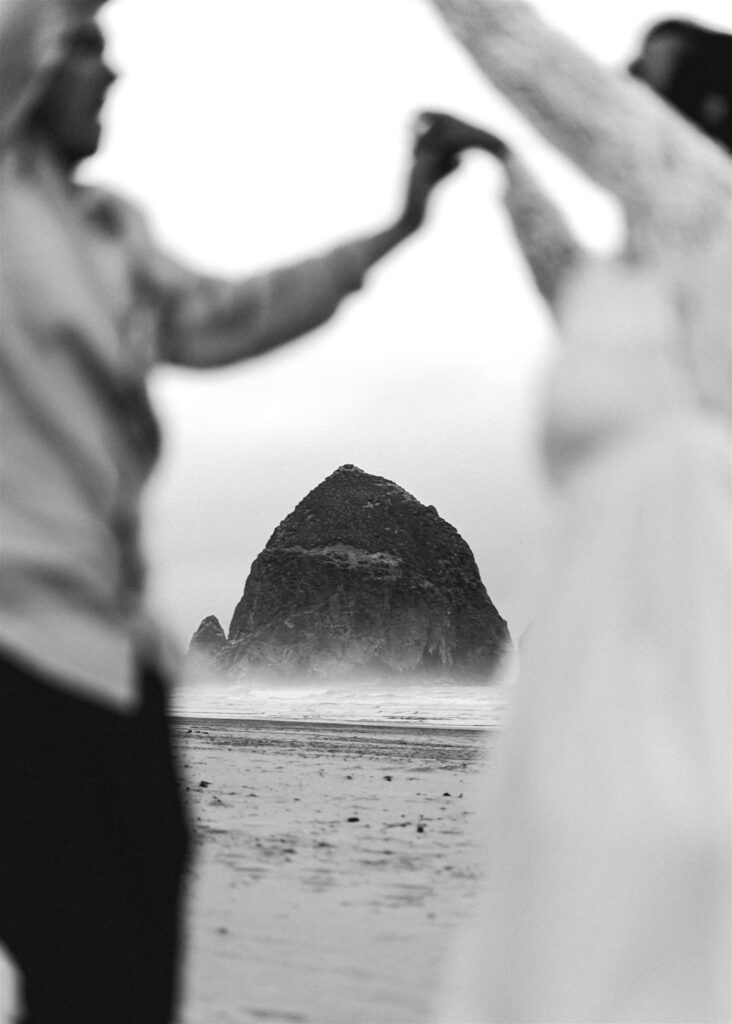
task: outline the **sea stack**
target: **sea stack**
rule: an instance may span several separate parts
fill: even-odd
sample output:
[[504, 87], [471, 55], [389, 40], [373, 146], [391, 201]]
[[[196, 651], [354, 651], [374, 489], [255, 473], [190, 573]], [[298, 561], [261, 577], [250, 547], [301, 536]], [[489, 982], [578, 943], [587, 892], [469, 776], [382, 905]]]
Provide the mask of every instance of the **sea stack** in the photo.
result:
[[469, 546], [450, 524], [395, 483], [344, 464], [309, 493], [280, 525], [254, 563], [233, 616], [226, 642], [208, 618], [196, 633], [222, 668], [232, 675], [310, 678], [437, 676], [442, 679], [489, 681], [511, 644], [507, 626], [488, 596]]
[[194, 633], [190, 642], [188, 653], [188, 659], [199, 667], [212, 667], [216, 665], [220, 654], [226, 645], [226, 635], [216, 615], [210, 615], [204, 618]]

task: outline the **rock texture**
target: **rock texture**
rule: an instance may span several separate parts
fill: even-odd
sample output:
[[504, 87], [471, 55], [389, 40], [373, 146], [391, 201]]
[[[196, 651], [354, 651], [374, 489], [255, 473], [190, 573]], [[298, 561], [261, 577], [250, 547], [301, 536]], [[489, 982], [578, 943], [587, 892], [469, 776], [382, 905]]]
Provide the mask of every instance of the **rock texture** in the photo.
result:
[[203, 619], [201, 623], [194, 633], [189, 646], [188, 656], [199, 661], [209, 661], [216, 663], [226, 644], [226, 635], [219, 621], [216, 616], [210, 615]]
[[241, 599], [234, 612], [227, 642], [222, 645], [215, 618], [205, 619], [196, 634], [198, 649], [211, 643], [222, 668], [244, 675], [344, 677], [358, 675], [400, 676], [434, 674], [444, 678], [488, 680], [511, 643], [507, 627], [488, 596], [469, 547], [454, 528], [396, 484], [348, 465], [341, 467], [305, 497], [276, 530], [253, 565]]

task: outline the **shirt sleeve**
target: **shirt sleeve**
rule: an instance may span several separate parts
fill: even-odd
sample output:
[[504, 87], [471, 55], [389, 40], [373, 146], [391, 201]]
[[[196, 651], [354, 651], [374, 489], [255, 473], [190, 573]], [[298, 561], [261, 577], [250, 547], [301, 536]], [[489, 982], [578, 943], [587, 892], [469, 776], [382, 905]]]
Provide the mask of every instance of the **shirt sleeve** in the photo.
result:
[[252, 357], [307, 333], [329, 320], [345, 297], [360, 288], [370, 263], [366, 245], [359, 240], [336, 247], [322, 254], [252, 276], [224, 278], [197, 272], [166, 253], [152, 238], [144, 218], [134, 206], [114, 196], [113, 211], [117, 231], [122, 233], [132, 266], [138, 304], [151, 310], [157, 325], [157, 356], [160, 361], [195, 367], [216, 367]]
[[357, 241], [331, 250], [319, 256], [303, 260], [250, 277], [228, 279], [193, 273], [158, 253], [155, 258], [156, 270], [154, 277], [160, 309], [160, 355], [163, 360], [177, 364], [202, 367], [220, 366], [262, 353], [296, 338], [322, 325], [333, 315], [345, 297], [361, 287], [367, 267], [360, 245]]

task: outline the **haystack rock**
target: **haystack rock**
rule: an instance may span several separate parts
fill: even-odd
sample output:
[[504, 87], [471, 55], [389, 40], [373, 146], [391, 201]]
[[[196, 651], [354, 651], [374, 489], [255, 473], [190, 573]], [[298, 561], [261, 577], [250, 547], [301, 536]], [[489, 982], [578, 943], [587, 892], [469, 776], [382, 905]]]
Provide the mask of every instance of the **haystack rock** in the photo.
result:
[[231, 623], [228, 641], [219, 654], [221, 665], [236, 674], [304, 677], [411, 676], [435, 675], [445, 678], [487, 682], [511, 644], [507, 626], [488, 596], [469, 547], [454, 528], [395, 483], [344, 464], [305, 497], [276, 530], [253, 565]]

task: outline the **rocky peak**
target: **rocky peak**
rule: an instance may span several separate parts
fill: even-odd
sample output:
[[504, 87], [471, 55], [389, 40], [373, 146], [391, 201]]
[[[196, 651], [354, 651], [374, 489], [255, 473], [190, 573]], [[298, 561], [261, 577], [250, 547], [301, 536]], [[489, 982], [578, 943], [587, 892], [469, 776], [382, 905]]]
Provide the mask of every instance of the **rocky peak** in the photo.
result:
[[189, 647], [189, 654], [201, 654], [215, 657], [226, 644], [226, 636], [220, 623], [215, 615], [209, 615], [203, 619], [193, 635]]
[[286, 675], [422, 674], [428, 671], [451, 677], [488, 679], [510, 643], [507, 627], [486, 593], [470, 548], [451, 525], [444, 521], [433, 506], [425, 506], [396, 483], [344, 464], [311, 491], [280, 524], [253, 565], [242, 596], [234, 612], [223, 658], [231, 669]]

